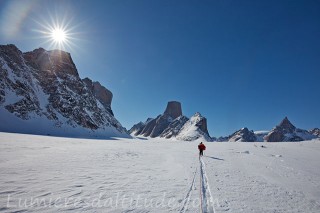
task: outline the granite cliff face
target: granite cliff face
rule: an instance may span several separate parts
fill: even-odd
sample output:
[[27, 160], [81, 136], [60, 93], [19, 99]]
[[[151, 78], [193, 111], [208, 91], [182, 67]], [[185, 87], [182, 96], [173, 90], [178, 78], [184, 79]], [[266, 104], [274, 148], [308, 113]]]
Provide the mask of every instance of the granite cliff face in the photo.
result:
[[[139, 131], [136, 131], [135, 135], [141, 135], [145, 137], [159, 137], [165, 129], [166, 130], [171, 123], [177, 118], [182, 115], [181, 103], [174, 101], [170, 101], [172, 102], [168, 102], [165, 112], [163, 114], [159, 115], [154, 119], [149, 119], [142, 125], [141, 126]], [[131, 128], [129, 132], [133, 134], [133, 128]], [[136, 125], [133, 127], [137, 127]]]
[[82, 79], [82, 80], [90, 90], [93, 95], [98, 99], [109, 113], [114, 116], [113, 112], [111, 108], [111, 104], [113, 96], [112, 92], [103, 86], [98, 82], [93, 82], [91, 79], [87, 78]]
[[184, 125], [189, 119], [185, 116], [181, 115], [172, 121], [169, 125], [159, 136], [167, 139], [177, 136]]
[[173, 119], [175, 119], [180, 116], [182, 115], [182, 110], [181, 103], [176, 101], [172, 101], [168, 102], [166, 109], [164, 113], [164, 115], [168, 115], [169, 116]]
[[76, 67], [69, 53], [59, 50], [47, 51], [41, 48], [35, 50], [30, 52], [22, 53], [18, 48], [13, 45], [0, 45], [0, 113], [2, 118], [8, 121], [6, 125], [0, 124], [0, 131], [33, 133], [40, 134], [94, 136], [128, 136], [126, 131], [114, 117], [111, 109], [112, 93], [97, 82], [93, 82], [87, 78], [83, 80], [80, 78]]
[[132, 127], [129, 132], [133, 135], [137, 136], [152, 137], [152, 138], [159, 137], [168, 139], [171, 138], [175, 138], [179, 140], [183, 140], [190, 141], [194, 140], [201, 139], [205, 141], [211, 141], [207, 128], [207, 121], [204, 117], [197, 113], [189, 119], [182, 114], [182, 110], [181, 103], [174, 101], [170, 101], [167, 105], [166, 109], [163, 114], [159, 115], [154, 119], [149, 119], [145, 122], [140, 122]]

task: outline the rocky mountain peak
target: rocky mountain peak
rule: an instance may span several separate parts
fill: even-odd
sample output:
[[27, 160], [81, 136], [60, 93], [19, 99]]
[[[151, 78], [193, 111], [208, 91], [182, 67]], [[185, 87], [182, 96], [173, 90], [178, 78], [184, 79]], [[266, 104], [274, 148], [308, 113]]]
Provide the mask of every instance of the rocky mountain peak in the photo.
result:
[[199, 113], [195, 113], [190, 119], [183, 115], [182, 116], [182, 112], [181, 103], [176, 101], [170, 101], [167, 105], [166, 109], [164, 113], [159, 115], [154, 119], [148, 119], [145, 123], [141, 122], [135, 125], [130, 129], [130, 133], [134, 135], [141, 135], [146, 137], [150, 137], [175, 138], [179, 140], [191, 141], [200, 139], [206, 141], [211, 141], [207, 128], [207, 119]]
[[63, 77], [67, 75], [76, 76], [74, 77], [79, 77], [79, 75], [75, 65], [71, 57], [70, 53], [60, 50], [55, 50], [47, 51], [43, 48], [39, 48], [34, 50], [33, 51], [24, 53], [23, 56], [28, 64], [32, 66], [34, 68], [41, 71], [49, 71], [53, 72], [59, 76], [59, 77]]
[[166, 109], [164, 113], [166, 115], [168, 115], [174, 119], [182, 115], [182, 112], [181, 103], [176, 101], [171, 101], [169, 102], [168, 103]]
[[180, 140], [191, 141], [200, 139], [201, 140], [207, 141], [211, 141], [211, 138], [208, 132], [207, 127], [207, 119], [204, 117], [198, 112], [197, 112], [186, 122], [185, 123], [180, 130], [176, 138]]
[[293, 132], [296, 128], [289, 120], [286, 116], [280, 123], [278, 126], [280, 128], [288, 131], [289, 132]]
[[71, 57], [70, 53], [60, 50], [51, 50], [53, 51], [48, 51], [50, 58], [53, 64], [57, 71], [62, 71], [75, 76], [79, 76], [75, 65]]
[[264, 137], [265, 141], [270, 142], [292, 141], [299, 141], [308, 140], [314, 138], [314, 135], [305, 130], [299, 129], [294, 126], [289, 120], [286, 116], [280, 123], [279, 125], [278, 125], [274, 128]]
[[209, 135], [207, 128], [207, 119], [204, 117], [198, 112], [197, 112], [189, 119], [192, 120], [192, 119], [196, 122], [195, 126], [199, 127], [200, 130], [205, 133]]
[[[13, 45], [0, 45], [0, 117], [4, 120], [0, 125], [0, 130], [9, 132], [13, 131], [29, 133], [63, 135], [81, 134], [87, 136], [128, 136], [126, 131], [114, 117], [110, 107], [113, 94], [109, 91], [98, 82], [92, 82], [89, 78], [87, 82], [80, 79], [77, 69], [69, 53], [59, 50], [48, 51], [42, 48], [36, 49], [30, 52], [23, 53]], [[37, 127], [31, 127], [38, 123]]]
[[234, 133], [228, 137], [228, 141], [235, 142], [253, 142], [257, 140], [256, 136], [253, 131], [251, 131], [246, 127], [244, 127]]

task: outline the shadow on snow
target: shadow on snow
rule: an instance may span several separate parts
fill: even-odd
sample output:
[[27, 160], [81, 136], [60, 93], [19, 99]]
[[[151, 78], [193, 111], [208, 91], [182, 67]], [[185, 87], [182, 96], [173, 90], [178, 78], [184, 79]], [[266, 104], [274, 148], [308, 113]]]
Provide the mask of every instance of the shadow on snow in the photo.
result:
[[216, 160], [220, 160], [224, 161], [225, 160], [220, 158], [208, 156], [203, 156], [209, 158]]

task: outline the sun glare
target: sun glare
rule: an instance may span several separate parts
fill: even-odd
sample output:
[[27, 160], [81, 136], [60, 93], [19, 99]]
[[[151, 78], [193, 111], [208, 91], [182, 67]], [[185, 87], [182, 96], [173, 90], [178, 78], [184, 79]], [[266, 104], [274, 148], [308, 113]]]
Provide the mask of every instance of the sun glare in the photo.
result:
[[54, 41], [59, 43], [63, 43], [66, 39], [66, 34], [63, 30], [59, 29], [53, 29], [51, 33], [51, 36]]
[[42, 21], [35, 20], [35, 21], [39, 26], [41, 28], [34, 31], [39, 32], [43, 35], [41, 37], [43, 40], [43, 46], [47, 47], [49, 49], [57, 49], [62, 50], [69, 51], [73, 48], [77, 47], [77, 46], [76, 42], [79, 41], [79, 38], [74, 37], [80, 33], [75, 31], [75, 29], [80, 25], [72, 23], [72, 18], [66, 16], [64, 17], [56, 18], [56, 16], [53, 16], [49, 15], [49, 18]]

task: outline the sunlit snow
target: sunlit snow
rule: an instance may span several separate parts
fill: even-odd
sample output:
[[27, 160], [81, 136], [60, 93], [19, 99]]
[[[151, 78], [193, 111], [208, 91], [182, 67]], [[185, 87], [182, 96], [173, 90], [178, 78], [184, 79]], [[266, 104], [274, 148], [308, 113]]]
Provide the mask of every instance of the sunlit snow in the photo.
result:
[[99, 140], [27, 135], [23, 134], [0, 133], [0, 212], [24, 211], [29, 212], [56, 212], [60, 211], [77, 212], [219, 212], [291, 212], [320, 212], [320, 186], [320, 141], [316, 140], [303, 142], [279, 143], [219, 143], [215, 142], [206, 143], [207, 149], [203, 158], [199, 161], [197, 146], [197, 142], [172, 141], [163, 139], [127, 139]]

